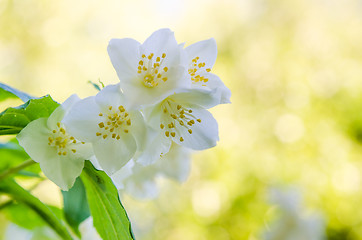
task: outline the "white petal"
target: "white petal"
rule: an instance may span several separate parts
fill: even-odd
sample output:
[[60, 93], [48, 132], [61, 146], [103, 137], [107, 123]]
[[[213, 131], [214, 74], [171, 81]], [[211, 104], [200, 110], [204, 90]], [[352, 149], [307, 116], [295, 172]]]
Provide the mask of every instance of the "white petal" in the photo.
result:
[[52, 113], [49, 117], [47, 121], [47, 127], [51, 129], [54, 129], [59, 121], [60, 122], [61, 122], [65, 114], [65, 110], [64, 109], [60, 104]]
[[79, 143], [73, 145], [73, 144], [68, 147], [69, 149], [73, 149], [77, 151], [75, 153], [71, 153], [73, 157], [86, 160], [90, 160], [90, 158], [94, 155], [93, 151], [93, 147], [92, 147], [91, 143], [81, 143], [77, 142]]
[[182, 104], [180, 105], [192, 106], [196, 106], [194, 105], [204, 108], [210, 108], [218, 104], [219, 104], [219, 97], [214, 94], [216, 90], [200, 89], [196, 88], [198, 89], [186, 89], [181, 92], [172, 95], [168, 97], [172, 99], [176, 102]]
[[148, 144], [143, 152], [135, 161], [143, 165], [149, 165], [155, 162], [159, 159], [161, 154], [164, 154], [168, 152], [170, 148], [171, 144], [171, 143], [170, 139], [165, 137], [163, 133], [159, 132], [150, 132], [148, 136], [147, 142]]
[[160, 123], [162, 114], [161, 103], [154, 105], [143, 109], [142, 112], [143, 112], [145, 117], [145, 121], [147, 122], [147, 125], [155, 129], [155, 130], [159, 130]]
[[127, 38], [122, 39], [111, 39], [108, 46], [107, 50], [112, 63], [122, 84], [122, 82], [126, 81], [130, 81], [136, 76], [137, 72], [138, 61], [140, 60], [140, 50], [139, 52], [140, 43], [133, 39]]
[[137, 151], [139, 152], [144, 150], [146, 142], [147, 134], [148, 132], [145, 125], [144, 119], [142, 115], [139, 111], [131, 111], [129, 112], [131, 121], [132, 122], [130, 127], [129, 128], [129, 133], [132, 134], [135, 139], [137, 146]]
[[118, 108], [120, 105], [124, 105], [124, 101], [125, 102], [123, 93], [121, 91], [120, 86], [121, 85], [118, 84], [114, 85], [109, 85], [102, 89], [95, 97], [95, 102], [99, 105], [101, 109], [103, 108], [107, 108], [111, 106]]
[[215, 39], [211, 38], [211, 39], [200, 41], [187, 47], [185, 50], [187, 53], [189, 57], [189, 62], [191, 62], [195, 57], [199, 57], [200, 58], [198, 62], [205, 62], [205, 68], [212, 68], [216, 60], [217, 54], [217, 47]]
[[60, 106], [54, 110], [52, 114], [50, 115], [48, 119], [47, 124], [50, 129], [54, 129], [56, 127], [57, 123], [62, 121], [62, 120], [65, 115], [76, 102], [80, 101], [80, 98], [75, 94], [73, 94], [66, 100]]
[[117, 189], [123, 189], [124, 187], [124, 181], [131, 176], [133, 172], [132, 169], [133, 168], [135, 164], [133, 160], [131, 159], [128, 163], [119, 170], [114, 173], [111, 177], [111, 178]]
[[181, 182], [185, 181], [187, 178], [189, 174], [191, 165], [191, 159], [190, 158], [191, 150], [183, 147], [177, 144], [173, 143], [168, 153], [162, 156], [161, 159], [155, 164], [159, 167], [158, 168], [162, 175], [172, 178]]
[[56, 155], [58, 151], [48, 146], [48, 138], [50, 134], [50, 131], [47, 126], [47, 118], [39, 118], [29, 123], [17, 136], [20, 145], [24, 148], [27, 153], [34, 161], [39, 162], [46, 161], [48, 157], [52, 155], [52, 154]]
[[97, 139], [96, 133], [98, 130], [99, 117], [100, 109], [98, 105], [95, 101], [95, 97], [88, 97], [74, 104], [67, 115], [64, 117], [63, 122], [68, 132], [77, 139], [85, 142], [89, 142], [93, 141]]
[[129, 194], [139, 199], [151, 199], [157, 197], [158, 193], [159, 193], [157, 185], [155, 181], [156, 176], [157, 172], [153, 165], [151, 166], [144, 166], [136, 163], [132, 168], [133, 174], [129, 177], [124, 180], [124, 186], [125, 186], [124, 190]]
[[193, 88], [202, 89], [208, 89], [212, 91], [216, 99], [219, 99], [218, 103], [221, 104], [231, 103], [230, 101], [231, 93], [230, 89], [226, 87], [219, 77], [216, 75], [211, 73], [207, 73], [203, 76], [209, 79], [207, 83], [200, 83], [202, 82], [197, 83], [193, 83], [192, 86]]
[[166, 76], [169, 79], [165, 82], [161, 81], [159, 85], [151, 88], [144, 86], [142, 82], [142, 79], [138, 79], [132, 83], [125, 83], [122, 87], [126, 100], [127, 98], [128, 107], [138, 109], [155, 104], [161, 101], [166, 97], [174, 92], [178, 92], [180, 88], [189, 88], [191, 85], [191, 83], [187, 77], [185, 68], [181, 66], [170, 66]]
[[152, 53], [156, 56], [160, 56], [164, 53], [166, 53], [166, 57], [164, 61], [168, 66], [176, 65], [180, 64], [180, 49], [174, 36], [174, 33], [169, 29], [161, 29], [156, 31], [148, 38], [145, 41], [141, 46], [141, 53], [148, 55]]
[[134, 197], [140, 199], [153, 199], [157, 197], [159, 193], [159, 191], [157, 185], [154, 181], [153, 179], [149, 179], [142, 181], [138, 182], [132, 181], [126, 181], [125, 186], [125, 191]]
[[77, 102], [81, 100], [77, 95], [78, 94], [73, 94], [65, 100], [62, 104], [63, 109], [66, 111], [67, 111]]
[[135, 141], [132, 135], [128, 133], [120, 133], [120, 138], [119, 140], [109, 137], [105, 139], [101, 138], [97, 141], [93, 143], [94, 152], [98, 161], [100, 165], [104, 170], [107, 174], [111, 175], [120, 169], [132, 158], [136, 151], [137, 146]]
[[80, 175], [84, 166], [84, 159], [74, 158], [70, 156], [61, 156], [54, 154], [49, 156], [46, 160], [40, 162], [40, 166], [44, 174], [51, 180], [61, 188], [66, 191], [72, 187], [74, 183], [76, 178]]
[[95, 155], [94, 155], [89, 158], [89, 159], [94, 167], [98, 170], [99, 170], [103, 171], [102, 167], [100, 165], [98, 160]]
[[[201, 119], [201, 123], [195, 121], [195, 123], [190, 129], [192, 130], [192, 134], [189, 133], [186, 127], [178, 127], [177, 129], [180, 133], [173, 140], [177, 143], [185, 147], [190, 148], [194, 150], [202, 150], [210, 148], [215, 146], [217, 141], [219, 140], [218, 133], [218, 126], [216, 121], [210, 113], [206, 110], [202, 109], [193, 109], [193, 114], [196, 118]], [[183, 137], [184, 141], [180, 142], [179, 137]]]

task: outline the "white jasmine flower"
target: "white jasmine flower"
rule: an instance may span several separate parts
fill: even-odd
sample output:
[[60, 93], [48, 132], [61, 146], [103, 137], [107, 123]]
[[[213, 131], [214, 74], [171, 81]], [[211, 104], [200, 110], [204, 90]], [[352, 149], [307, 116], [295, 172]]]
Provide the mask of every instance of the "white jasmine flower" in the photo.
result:
[[188, 59], [188, 73], [192, 83], [191, 85], [193, 88], [197, 88], [215, 90], [214, 93], [219, 100], [220, 104], [226, 103], [230, 103], [230, 99], [231, 93], [229, 89], [228, 89], [217, 75], [211, 73], [212, 68], [216, 60], [217, 54], [217, 48], [215, 40], [213, 38], [198, 42], [189, 46], [185, 49]]
[[69, 114], [65, 117], [63, 122], [74, 136], [83, 141], [92, 143], [94, 153], [102, 169], [109, 174], [111, 174], [118, 170], [128, 162], [133, 157], [137, 150], [137, 148], [141, 148], [146, 133], [145, 130], [143, 117], [139, 111], [130, 111], [126, 109], [124, 96], [121, 91], [118, 85], [109, 85], [104, 88], [95, 96], [86, 98], [78, 102], [70, 109]]
[[[195, 150], [201, 150], [214, 147], [218, 139], [218, 128], [216, 120], [213, 117], [205, 108], [211, 107], [217, 104], [213, 94], [209, 91], [195, 90], [188, 90], [178, 93], [169, 96], [159, 103], [154, 106], [144, 110], [148, 124], [157, 132], [157, 135], [150, 144], [153, 147], [146, 147], [145, 154], [140, 156], [137, 161], [145, 165], [152, 163], [161, 154], [165, 154], [173, 142], [185, 147]], [[161, 153], [158, 149], [162, 149]]]
[[305, 215], [305, 210], [302, 204], [302, 200], [300, 192], [293, 190], [283, 191], [276, 189], [271, 193], [272, 202], [278, 205], [281, 212], [281, 215], [277, 222], [272, 225], [270, 230], [266, 233], [264, 239], [267, 240], [306, 240], [304, 239], [313, 240], [321, 240], [325, 239], [325, 231], [324, 222], [322, 218], [317, 214], [311, 215]]
[[120, 80], [120, 86], [123, 90], [126, 97], [129, 101], [131, 107], [137, 107], [143, 105], [151, 105], [158, 102], [173, 92], [180, 87], [186, 87], [190, 86], [190, 82], [186, 78], [186, 69], [187, 63], [184, 51], [178, 45], [173, 33], [168, 29], [161, 29], [153, 33], [142, 45], [134, 39], [127, 38], [121, 39], [113, 39], [109, 42], [108, 51], [111, 61], [117, 73]]
[[120, 170], [115, 173], [111, 178], [116, 186], [120, 191], [131, 195], [136, 198], [143, 199], [152, 199], [158, 196], [159, 190], [156, 181], [157, 178], [161, 177], [170, 178], [181, 182], [185, 181], [190, 171], [190, 155], [191, 151], [174, 143], [171, 147], [169, 152], [163, 155], [153, 164], [145, 166], [138, 163], [132, 160]]
[[64, 190], [67, 190], [73, 186], [75, 179], [81, 174], [84, 164], [84, 160], [89, 158], [93, 154], [92, 149], [90, 144], [86, 144], [71, 136], [62, 122], [63, 117], [72, 105], [80, 99], [76, 95], [72, 95], [47, 118], [40, 118], [29, 123], [17, 136], [19, 143], [33, 160], [39, 163], [42, 170], [45, 175], [56, 184]]

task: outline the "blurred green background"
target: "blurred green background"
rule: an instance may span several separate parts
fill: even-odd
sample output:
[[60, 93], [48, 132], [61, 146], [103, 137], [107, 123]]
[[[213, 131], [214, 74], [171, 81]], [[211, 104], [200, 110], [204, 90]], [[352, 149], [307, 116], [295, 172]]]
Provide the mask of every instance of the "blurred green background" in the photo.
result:
[[[139, 201], [126, 196], [123, 202], [130, 215], [139, 240], [161, 239], [180, 240], [238, 239], [258, 240], [274, 218], [274, 207], [267, 201], [270, 187], [297, 186], [303, 191], [306, 207], [325, 215], [327, 239], [362, 239], [362, 196], [361, 185], [362, 149], [362, 1], [358, 0], [200, 0], [157, 0], [97, 1], [93, 0], [63, 1], [29, 0], [0, 0], [0, 81], [36, 96], [49, 94], [60, 103], [75, 92], [82, 98], [97, 93], [87, 82], [100, 80], [107, 84], [117, 83], [118, 79], [107, 55], [106, 47], [111, 38], [132, 37], [142, 42], [156, 29], [167, 27], [174, 31], [178, 42], [193, 43], [214, 36], [218, 45], [218, 58], [213, 70], [232, 91], [232, 104], [219, 106], [211, 110], [219, 124], [220, 141], [217, 147], [193, 155], [192, 171], [188, 180], [183, 184], [162, 180], [160, 197], [152, 201]], [[39, 186], [38, 194], [43, 201], [59, 205], [61, 201], [57, 188], [50, 183]], [[5, 228], [5, 216], [0, 212], [0, 234]]]

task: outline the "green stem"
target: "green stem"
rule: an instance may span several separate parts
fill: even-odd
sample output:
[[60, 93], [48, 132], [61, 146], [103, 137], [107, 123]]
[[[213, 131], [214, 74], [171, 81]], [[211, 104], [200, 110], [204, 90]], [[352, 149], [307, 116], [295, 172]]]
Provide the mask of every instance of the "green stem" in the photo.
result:
[[15, 201], [20, 202], [26, 205], [36, 212], [51, 228], [53, 228], [56, 233], [65, 240], [72, 240], [71, 236], [66, 228], [59, 220], [49, 208], [37, 198], [30, 193], [19, 185], [12, 179], [7, 179], [0, 181], [0, 192], [6, 193], [12, 197]]
[[30, 160], [27, 160], [19, 165], [13, 168], [11, 168], [7, 170], [0, 174], [0, 181], [6, 178], [11, 175], [16, 173], [25, 168], [35, 163], [32, 159], [28, 159]]

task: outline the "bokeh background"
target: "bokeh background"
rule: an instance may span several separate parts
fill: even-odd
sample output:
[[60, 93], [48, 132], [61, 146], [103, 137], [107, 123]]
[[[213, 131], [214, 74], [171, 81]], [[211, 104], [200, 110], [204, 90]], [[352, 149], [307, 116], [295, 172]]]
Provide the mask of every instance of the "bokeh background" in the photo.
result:
[[[211, 110], [219, 124], [220, 142], [216, 148], [193, 154], [192, 168], [189, 179], [183, 184], [165, 180], [160, 180], [161, 192], [159, 198], [152, 201], [140, 201], [124, 195], [124, 204], [130, 215], [138, 238], [142, 240], [161, 239], [179, 240], [240, 239], [257, 240], [275, 219], [275, 207], [268, 200], [269, 188], [295, 186], [302, 191], [306, 207], [325, 217], [327, 239], [362, 240], [362, 193], [361, 188], [362, 144], [362, 0], [203, 0], [199, 1], [189, 0], [109, 0], [104, 1], [86, 0], [71, 1], [23, 0], [0, 0], [0, 81], [36, 96], [50, 95], [60, 103], [75, 92], [82, 98], [97, 93], [87, 81], [102, 81], [107, 84], [117, 83], [118, 79], [107, 55], [106, 47], [111, 38], [132, 37], [142, 42], [156, 29], [167, 27], [174, 31], [178, 42], [192, 43], [214, 37], [218, 45], [218, 58], [213, 70], [232, 91], [232, 104], [218, 106]], [[34, 190], [47, 204], [62, 205], [59, 190], [49, 182], [43, 182]], [[6, 226], [5, 216], [0, 212], [0, 234]]]

